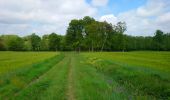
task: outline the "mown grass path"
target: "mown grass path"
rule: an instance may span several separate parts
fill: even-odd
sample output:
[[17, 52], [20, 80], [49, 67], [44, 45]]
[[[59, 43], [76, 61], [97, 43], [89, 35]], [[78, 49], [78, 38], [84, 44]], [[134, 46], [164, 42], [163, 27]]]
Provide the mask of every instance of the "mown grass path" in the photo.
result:
[[104, 81], [104, 77], [98, 73], [97, 73], [96, 69], [92, 67], [85, 62], [86, 60], [78, 54], [76, 53], [65, 53], [65, 57], [58, 63], [54, 66], [47, 72], [40, 77], [39, 79], [23, 90], [13, 98], [10, 99], [19, 100], [103, 100], [107, 100], [112, 99], [110, 90], [108, 84]]
[[74, 91], [75, 93], [74, 89], [74, 85], [73, 87], [74, 82], [73, 75], [74, 74], [73, 67], [74, 66], [73, 63], [73, 59], [74, 58], [70, 57], [69, 69], [68, 74], [68, 91], [67, 92], [68, 98], [66, 99], [71, 100], [75, 100], [75, 99]]

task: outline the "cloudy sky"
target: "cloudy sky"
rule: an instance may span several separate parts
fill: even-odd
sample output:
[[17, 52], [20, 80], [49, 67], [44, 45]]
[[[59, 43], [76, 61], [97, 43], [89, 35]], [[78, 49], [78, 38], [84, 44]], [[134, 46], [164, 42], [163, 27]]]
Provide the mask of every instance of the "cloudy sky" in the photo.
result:
[[46, 34], [48, 33], [55, 32], [59, 34], [65, 34], [66, 29], [70, 20], [76, 18], [81, 18], [85, 16], [90, 16], [95, 18], [96, 20], [103, 21], [105, 20], [113, 24], [117, 23], [119, 21], [125, 21], [127, 24], [127, 29], [126, 34], [133, 35], [140, 35], [144, 36], [153, 35], [156, 29], [160, 29], [166, 32], [170, 32], [170, 0], [0, 0], [0, 34], [17, 34], [23, 36], [27, 35], [34, 32], [40, 35]]

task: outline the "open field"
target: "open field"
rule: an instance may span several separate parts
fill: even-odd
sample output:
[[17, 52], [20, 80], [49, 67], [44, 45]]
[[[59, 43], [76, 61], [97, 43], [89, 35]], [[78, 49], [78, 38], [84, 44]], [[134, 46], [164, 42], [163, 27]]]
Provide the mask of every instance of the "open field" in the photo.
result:
[[15, 70], [17, 68], [22, 67], [33, 64], [37, 62], [39, 62], [49, 58], [56, 55], [58, 53], [52, 52], [10, 52], [6, 51], [8, 52], [0, 52], [0, 74], [3, 73], [4, 73], [11, 70]]
[[[6, 61], [12, 68], [14, 65], [14, 69], [10, 71], [4, 71], [4, 74], [0, 75], [0, 99], [4, 100], [124, 100], [128, 99], [137, 100], [141, 100], [162, 99], [166, 100], [170, 99], [170, 52], [154, 52], [149, 51], [145, 52], [107, 52], [81, 53], [69, 52], [55, 53], [50, 52], [42, 53], [34, 52], [22, 54], [25, 57], [14, 57], [20, 52], [10, 52], [10, 56], [8, 52], [1, 52], [2, 56], [0, 58], [0, 66], [5, 65], [4, 58]], [[35, 54], [40, 56], [36, 58], [35, 62], [29, 58], [35, 55]], [[7, 59], [15, 60], [13, 62], [10, 60], [8, 61]], [[29, 56], [27, 59], [26, 55]]]
[[84, 53], [83, 55], [87, 58], [89, 63], [102, 73], [111, 78], [110, 83], [115, 85], [116, 83], [116, 88], [114, 85], [113, 89], [116, 91], [120, 89], [119, 93], [127, 93], [129, 97], [131, 95], [141, 98], [145, 98], [149, 97], [154, 98], [158, 98], [167, 99], [170, 95], [170, 83], [169, 85], [170, 79], [170, 52], [151, 52], [147, 51], [149, 52], [123, 52], [125, 53], [120, 52], [108, 53], [110, 52], [100, 53]]

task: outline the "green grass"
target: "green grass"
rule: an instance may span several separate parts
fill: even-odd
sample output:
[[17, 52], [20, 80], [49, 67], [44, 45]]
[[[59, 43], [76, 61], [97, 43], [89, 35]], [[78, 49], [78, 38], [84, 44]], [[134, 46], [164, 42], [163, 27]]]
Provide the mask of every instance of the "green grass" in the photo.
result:
[[123, 93], [127, 94], [127, 97], [132, 98], [140, 98], [144, 97], [145, 98], [166, 99], [170, 98], [170, 65], [170, 61], [169, 56], [170, 58], [170, 53], [168, 52], [127, 52], [121, 53], [123, 52], [110, 53], [107, 52], [103, 53], [84, 53], [83, 55], [88, 59], [88, 63], [92, 65], [100, 72], [111, 78], [111, 79], [109, 83], [115, 82], [113, 84], [117, 83], [117, 88], [113, 87], [116, 89], [121, 87], [122, 91], [124, 91]]
[[113, 91], [112, 90], [111, 86], [107, 83], [106, 78], [103, 73], [98, 72], [96, 68], [94, 68], [92, 64], [87, 63], [87, 59], [79, 55], [75, 55], [75, 57], [76, 57], [74, 61], [75, 61], [74, 74], [75, 84], [74, 82], [76, 92], [75, 93], [76, 97], [77, 95], [77, 100], [123, 100], [125, 99], [125, 95], [123, 94], [117, 93]]
[[49, 58], [45, 60], [38, 61], [33, 64], [29, 64], [24, 67], [18, 67], [14, 70], [1, 75], [0, 76], [0, 99], [19, 100], [125, 100], [129, 99], [134, 100], [146, 100], [159, 99], [166, 100], [170, 99], [170, 52], [160, 52], [144, 51], [139, 52], [104, 52], [86, 53], [64, 52], [57, 55]]
[[31, 84], [31, 85], [24, 89], [17, 95], [14, 97], [18, 100], [35, 100], [39, 99], [44, 100], [63, 100], [67, 97], [65, 95], [67, 80], [67, 74], [68, 70], [69, 58], [67, 57], [66, 57], [60, 61], [61, 62], [55, 64], [50, 70], [43, 75], [36, 81]]
[[122, 63], [131, 65], [135, 66], [148, 67], [155, 69], [164, 71], [169, 72], [170, 72], [170, 52], [159, 52], [145, 51], [142, 51], [138, 52], [105, 52], [99, 53], [101, 52], [91, 53], [83, 53], [87, 56], [95, 57], [103, 59], [111, 60], [118, 63]]
[[[47, 59], [47, 58], [41, 61], [42, 62], [37, 62], [33, 64], [18, 68], [17, 68], [14, 70], [5, 73], [0, 76], [0, 98], [4, 99], [10, 97], [14, 96], [16, 94], [24, 88], [30, 83], [35, 80], [39, 78], [39, 76], [40, 76], [50, 69], [55, 64], [63, 58], [63, 55], [57, 55], [53, 54], [53, 57]], [[41, 55], [41, 52], [40, 54], [36, 53], [35, 54]]]
[[42, 60], [47, 59], [56, 55], [57, 54], [59, 53], [53, 52], [12, 52], [6, 51], [8, 52], [0, 52], [0, 74], [2, 74], [16, 69], [22, 67], [24, 67], [28, 65], [35, 64], [33, 63], [44, 61]]

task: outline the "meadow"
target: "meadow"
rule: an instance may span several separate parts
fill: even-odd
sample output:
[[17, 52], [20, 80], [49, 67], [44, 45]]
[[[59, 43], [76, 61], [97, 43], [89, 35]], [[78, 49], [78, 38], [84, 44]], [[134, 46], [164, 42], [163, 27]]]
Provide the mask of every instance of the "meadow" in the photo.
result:
[[5, 51], [7, 52], [2, 51], [4, 52], [0, 52], [0, 74], [13, 70], [15, 70], [15, 69], [29, 65], [33, 65], [31, 64], [42, 61], [45, 59], [47, 59], [55, 55], [57, 53], [51, 52], [13, 52]]
[[0, 99], [5, 100], [130, 100], [155, 100], [159, 99], [166, 100], [170, 99], [170, 52], [139, 51], [137, 52], [84, 52], [80, 53], [72, 52], [13, 52], [0, 52], [0, 67], [1, 71], [0, 78]]

